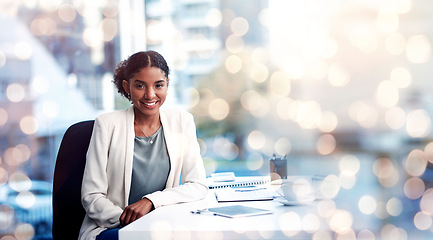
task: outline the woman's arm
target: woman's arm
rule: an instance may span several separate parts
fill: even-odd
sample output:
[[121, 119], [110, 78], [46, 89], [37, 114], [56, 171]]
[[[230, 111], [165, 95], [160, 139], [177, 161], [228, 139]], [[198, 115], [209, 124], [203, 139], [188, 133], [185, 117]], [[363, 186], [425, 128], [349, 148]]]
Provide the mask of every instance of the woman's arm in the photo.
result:
[[[106, 169], [107, 169], [108, 158], [111, 139], [108, 133], [108, 129], [100, 118], [96, 118], [94, 127], [87, 154], [86, 164], [83, 178], [81, 196], [82, 194], [82, 204], [88, 216], [92, 219], [100, 226], [109, 228], [119, 226], [119, 217], [122, 212], [122, 209], [107, 198], [108, 182]], [[123, 182], [123, 178], [118, 180]]]

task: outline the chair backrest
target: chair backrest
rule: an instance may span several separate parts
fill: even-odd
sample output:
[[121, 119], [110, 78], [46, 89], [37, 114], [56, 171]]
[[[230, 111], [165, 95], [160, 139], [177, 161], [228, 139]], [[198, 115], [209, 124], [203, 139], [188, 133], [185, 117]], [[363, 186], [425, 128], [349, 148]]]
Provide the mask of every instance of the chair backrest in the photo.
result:
[[94, 120], [90, 120], [77, 123], [69, 127], [65, 133], [62, 140], [57, 157], [54, 174], [53, 187], [53, 230], [52, 228], [53, 239], [78, 239], [79, 231], [85, 215], [85, 211], [81, 203], [81, 189], [82, 181], [86, 160], [86, 155], [94, 124]]

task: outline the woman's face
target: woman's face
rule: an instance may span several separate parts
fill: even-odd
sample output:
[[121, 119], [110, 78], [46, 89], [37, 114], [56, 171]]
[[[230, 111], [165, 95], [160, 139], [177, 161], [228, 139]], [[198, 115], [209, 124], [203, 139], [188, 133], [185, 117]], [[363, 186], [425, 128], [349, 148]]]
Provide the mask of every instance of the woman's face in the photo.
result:
[[169, 80], [165, 76], [164, 72], [160, 69], [156, 67], [146, 67], [139, 72], [133, 75], [133, 76], [129, 81], [125, 80], [123, 82], [123, 86], [125, 90], [130, 94], [132, 103], [136, 108], [138, 110], [145, 115], [150, 115], [159, 114], [159, 109], [164, 102], [166, 98]]

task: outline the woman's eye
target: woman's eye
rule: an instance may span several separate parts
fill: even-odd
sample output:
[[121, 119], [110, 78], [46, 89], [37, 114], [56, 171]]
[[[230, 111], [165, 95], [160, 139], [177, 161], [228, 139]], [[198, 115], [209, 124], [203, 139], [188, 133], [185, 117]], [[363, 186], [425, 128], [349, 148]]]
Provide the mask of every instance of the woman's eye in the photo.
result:
[[144, 88], [144, 85], [140, 84], [139, 84], [138, 83], [137, 88], [141, 88], [139, 89]]
[[157, 84], [156, 86], [157, 88], [161, 88], [165, 85], [161, 84]]

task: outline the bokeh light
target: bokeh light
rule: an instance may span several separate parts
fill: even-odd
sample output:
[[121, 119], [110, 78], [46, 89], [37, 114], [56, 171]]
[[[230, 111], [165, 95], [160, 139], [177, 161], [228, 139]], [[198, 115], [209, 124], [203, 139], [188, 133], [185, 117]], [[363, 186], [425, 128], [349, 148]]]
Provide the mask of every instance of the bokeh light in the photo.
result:
[[22, 144], [21, 144], [14, 147], [10, 147], [6, 149], [3, 156], [6, 163], [10, 166], [18, 166], [23, 163], [29, 160], [31, 154], [30, 150], [26, 145]]
[[337, 128], [338, 124], [338, 120], [337, 116], [333, 112], [325, 111], [323, 111], [321, 116], [320, 119], [321, 119], [318, 128], [323, 132], [329, 133], [333, 131]]
[[76, 19], [77, 13], [73, 5], [72, 5], [68, 3], [63, 3], [58, 9], [58, 15], [61, 20], [68, 23], [71, 22], [72, 22]]
[[342, 157], [341, 158], [339, 162], [339, 167], [340, 171], [348, 171], [354, 174], [358, 173], [358, 172], [360, 169], [360, 161], [356, 156], [351, 154], [347, 154]]
[[315, 232], [312, 237], [312, 240], [330, 240], [334, 239], [333, 234], [331, 232], [327, 231], [322, 231], [324, 230], [320, 231], [320, 230], [316, 232]]
[[240, 71], [242, 67], [242, 60], [239, 56], [235, 55], [228, 56], [225, 62], [225, 66], [228, 72], [234, 74]]
[[103, 33], [103, 37], [102, 37], [104, 41], [108, 42], [113, 40], [116, 35], [117, 37], [118, 31], [118, 25], [116, 20], [111, 18], [105, 18], [100, 24], [99, 28], [100, 28]]
[[375, 240], [376, 238], [374, 234], [371, 230], [366, 229], [362, 229], [362, 230], [358, 232], [357, 237], [358, 240]]
[[32, 89], [35, 93], [40, 94], [44, 94], [48, 92], [51, 86], [50, 85], [50, 81], [46, 78], [42, 76], [35, 76], [32, 82]]
[[214, 139], [213, 147], [214, 151], [220, 156], [224, 159], [229, 160], [233, 160], [237, 158], [239, 153], [239, 148], [234, 144], [227, 139], [222, 137], [221, 137]]
[[389, 188], [395, 186], [398, 182], [400, 178], [400, 176], [398, 172], [398, 170], [390, 158], [378, 158], [373, 164], [373, 172], [377, 177], [381, 186]]
[[400, 239], [404, 240], [408, 239], [408, 237], [407, 233], [404, 229], [394, 226], [396, 225], [390, 224], [385, 224], [387, 225], [383, 226], [380, 233], [381, 239], [390, 239], [388, 240], [395, 239]]
[[[2, 214], [2, 220], [0, 226], [0, 230], [4, 230], [8, 228], [12, 225], [14, 221], [14, 217], [15, 211], [13, 207], [7, 204], [2, 204], [4, 203], [0, 204], [0, 211]], [[2, 237], [1, 239], [3, 239]]]
[[[433, 163], [433, 142], [429, 142], [428, 145], [427, 143], [424, 149], [424, 153], [426, 158], [429, 162], [429, 163]], [[0, 115], [1, 117], [1, 113]]]
[[387, 203], [386, 204], [386, 209], [389, 215], [394, 216], [394, 217], [398, 216], [402, 213], [403, 209], [403, 204], [398, 198], [392, 197], [394, 198], [389, 199]]
[[313, 233], [319, 230], [320, 226], [320, 219], [314, 214], [306, 214], [302, 219], [302, 228], [305, 232], [309, 233]]
[[259, 150], [265, 146], [266, 142], [266, 137], [264, 133], [258, 130], [253, 130], [255, 131], [250, 132], [247, 139], [248, 143], [248, 144], [252, 149]]
[[283, 156], [289, 154], [291, 150], [291, 142], [288, 138], [282, 137], [283, 138], [279, 138], [275, 143], [274, 149], [275, 149], [276, 154]]
[[433, 216], [433, 190], [432, 188], [428, 188], [424, 193], [420, 201], [420, 208], [424, 214], [428, 214], [429, 216]]
[[16, 83], [12, 83], [7, 87], [6, 92], [7, 98], [12, 102], [20, 102], [25, 98], [26, 94], [24, 87], [20, 84]]
[[399, 93], [397, 88], [393, 82], [389, 81], [382, 81], [379, 85], [377, 89], [376, 96], [376, 98], [379, 104], [385, 107], [392, 107], [396, 105], [398, 103], [399, 99]]
[[386, 111], [385, 117], [385, 121], [389, 128], [393, 129], [394, 130], [402, 128], [405, 124], [406, 120], [406, 114], [403, 109], [402, 109], [398, 107], [392, 107]]
[[290, 106], [292, 103], [294, 101], [289, 98], [281, 98], [283, 99], [279, 100], [276, 106], [277, 115], [282, 119], [285, 120], [289, 120], [291, 117], [290, 111], [289, 111], [291, 106]]
[[307, 129], [311, 129], [316, 128], [320, 125], [322, 121], [321, 116], [322, 118], [322, 112], [320, 104], [314, 101], [306, 101], [308, 102], [303, 102], [299, 105], [297, 110], [295, 119], [298, 123], [301, 128]]
[[249, 29], [249, 25], [247, 20], [246, 19], [241, 17], [234, 18], [231, 24], [231, 29], [234, 34], [241, 36], [245, 35], [247, 33]]
[[336, 205], [336, 204], [333, 200], [329, 199], [323, 199], [325, 200], [320, 200], [317, 205], [317, 211], [319, 215], [320, 216], [324, 218], [328, 218], [332, 216], [335, 211], [337, 210]]
[[423, 194], [425, 190], [425, 185], [423, 180], [417, 177], [413, 177], [406, 180], [406, 182], [404, 184], [404, 193], [408, 199], [416, 199], [420, 198]]
[[251, 153], [247, 158], [247, 160], [246, 165], [249, 170], [254, 171], [259, 169], [262, 168], [265, 162], [262, 155], [258, 153]]
[[333, 198], [337, 196], [339, 192], [341, 187], [340, 183], [340, 179], [337, 176], [333, 175], [329, 175], [324, 178], [320, 185], [320, 193], [326, 198], [332, 199]]
[[216, 27], [220, 25], [222, 21], [222, 14], [220, 10], [215, 8], [213, 8], [209, 10], [206, 15], [206, 23], [211, 27]]
[[378, 200], [377, 201], [377, 206], [376, 210], [374, 214], [378, 219], [384, 220], [390, 217], [386, 209], [386, 203], [384, 201]]
[[193, 87], [192, 87], [185, 89], [186, 95], [189, 98], [188, 103], [188, 108], [191, 108], [196, 107], [200, 100], [200, 95], [197, 89]]
[[406, 52], [407, 57], [410, 62], [415, 63], [423, 63], [430, 59], [431, 53], [431, 45], [429, 39], [424, 35], [417, 35], [409, 38], [408, 40]]
[[34, 116], [26, 116], [22, 118], [20, 122], [20, 128], [22, 132], [29, 135], [34, 134], [36, 133], [39, 127], [39, 124], [37, 120]]
[[[32, 22], [30, 27], [33, 34], [37, 36], [49, 36], [55, 34], [57, 30], [57, 23], [52, 18], [48, 17], [36, 17]], [[67, 15], [62, 15], [65, 16]]]
[[218, 98], [212, 101], [209, 106], [209, 115], [216, 120], [222, 120], [227, 117], [230, 111], [230, 109], [229, 105], [224, 99]]
[[356, 182], [357, 179], [355, 174], [352, 171], [344, 170], [340, 172], [339, 177], [341, 185], [341, 187], [347, 189], [351, 189], [355, 186]]
[[410, 111], [407, 115], [406, 124], [406, 130], [408, 134], [412, 137], [417, 138], [421, 138], [426, 137], [429, 132], [430, 132], [431, 126], [431, 118], [429, 114], [423, 109], [416, 109], [418, 110], [414, 110]]
[[350, 231], [353, 223], [353, 216], [350, 212], [343, 210], [336, 210], [329, 220], [329, 225], [330, 229], [337, 233], [342, 234], [347, 233], [345, 232]]
[[32, 207], [35, 204], [36, 198], [33, 193], [32, 193], [29, 191], [22, 191], [17, 195], [16, 200], [17, 203], [20, 207], [25, 208], [27, 209]]
[[32, 182], [28, 176], [24, 172], [18, 171], [11, 174], [9, 180], [9, 186], [14, 190], [18, 192], [26, 191], [30, 190], [31, 186], [32, 186]]
[[428, 230], [432, 225], [432, 219], [431, 215], [424, 214], [423, 212], [418, 212], [417, 214], [416, 212], [414, 219], [414, 223], [416, 227], [417, 228], [421, 230]]
[[427, 165], [427, 160], [423, 151], [418, 149], [416, 149], [411, 151], [407, 157], [404, 162], [404, 167], [407, 173], [412, 176], [420, 176], [425, 172]]
[[368, 215], [373, 213], [376, 211], [377, 203], [375, 199], [371, 196], [367, 195], [362, 197], [361, 197], [358, 203], [359, 210], [363, 213]]
[[330, 154], [335, 150], [336, 146], [336, 141], [333, 135], [329, 134], [324, 134], [318, 138], [317, 145], [317, 149], [318, 153], [322, 155], [326, 155]]
[[226, 48], [230, 53], [235, 54], [242, 52], [244, 49], [244, 41], [241, 36], [236, 35], [232, 35], [228, 37], [225, 43], [226, 47]]
[[15, 236], [17, 239], [18, 240], [28, 240], [33, 239], [33, 238], [35, 235], [35, 231], [34, 227], [30, 224], [26, 223], [22, 223], [18, 225], [15, 230]]
[[252, 68], [250, 74], [251, 78], [256, 82], [260, 83], [264, 82], [268, 78], [269, 72], [268, 68], [265, 65], [261, 64], [255, 64]]

